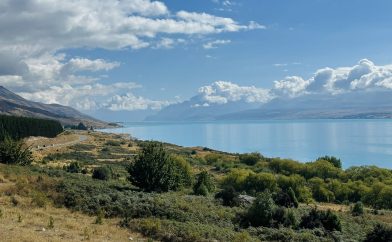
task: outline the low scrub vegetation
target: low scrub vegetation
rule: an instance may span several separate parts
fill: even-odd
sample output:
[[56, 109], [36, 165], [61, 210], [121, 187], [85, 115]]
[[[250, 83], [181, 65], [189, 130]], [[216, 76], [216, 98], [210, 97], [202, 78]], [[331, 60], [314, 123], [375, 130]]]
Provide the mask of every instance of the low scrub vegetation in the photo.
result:
[[[20, 196], [27, 196], [35, 207], [45, 207], [51, 204], [93, 216], [93, 223], [97, 225], [105, 224], [107, 219], [114, 218], [120, 219], [119, 225], [139, 232], [154, 239], [164, 241], [381, 241], [388, 241], [391, 231], [389, 225], [376, 225], [381, 221], [392, 224], [391, 204], [392, 171], [375, 167], [355, 167], [343, 170], [339, 159], [327, 156], [322, 157], [313, 162], [301, 163], [292, 160], [267, 158], [258, 153], [242, 154], [230, 154], [204, 149], [190, 149], [155, 142], [133, 141], [131, 148], [120, 138], [111, 139], [97, 138], [98, 143], [71, 149], [48, 155], [40, 165], [24, 167], [9, 165], [1, 172], [8, 177], [12, 174], [19, 177], [15, 189], [6, 193], [15, 199], [15, 206], [20, 206]], [[102, 153], [109, 153], [117, 148], [122, 152], [106, 160], [101, 157]], [[68, 161], [63, 168], [49, 168], [51, 162]], [[55, 230], [59, 224], [53, 219], [52, 224]], [[22, 177], [28, 177], [26, 182]]]

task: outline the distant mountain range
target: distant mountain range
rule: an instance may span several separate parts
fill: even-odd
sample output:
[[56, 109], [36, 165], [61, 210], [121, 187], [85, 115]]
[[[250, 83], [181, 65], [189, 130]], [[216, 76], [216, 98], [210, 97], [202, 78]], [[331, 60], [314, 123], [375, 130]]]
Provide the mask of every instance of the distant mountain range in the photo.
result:
[[243, 101], [220, 104], [209, 103], [204, 106], [197, 105], [196, 97], [184, 102], [168, 106], [155, 115], [148, 117], [145, 121], [203, 121], [226, 120], [251, 120], [274, 119], [330, 119], [366, 118], [370, 119], [383, 118], [392, 118], [392, 91], [357, 91], [333, 95], [331, 94], [308, 94], [293, 98], [284, 97], [276, 98], [265, 104], [255, 103], [247, 103]]
[[1, 86], [0, 87], [0, 114], [19, 116], [40, 118], [57, 120], [64, 125], [76, 125], [82, 122], [88, 127], [101, 128], [109, 127], [111, 125], [106, 122], [101, 121], [84, 114], [70, 107], [60, 105], [56, 104], [45, 104], [37, 102], [30, 101], [23, 98], [16, 94]]

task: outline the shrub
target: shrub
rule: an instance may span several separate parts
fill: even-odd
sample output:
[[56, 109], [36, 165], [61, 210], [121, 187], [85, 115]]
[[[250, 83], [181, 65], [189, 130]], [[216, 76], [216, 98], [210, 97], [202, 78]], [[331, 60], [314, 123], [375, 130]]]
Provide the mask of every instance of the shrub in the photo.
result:
[[97, 213], [97, 218], [96, 216], [95, 224], [103, 224], [104, 214], [104, 213], [102, 209], [99, 209]]
[[364, 242], [387, 242], [392, 241], [392, 228], [386, 226], [381, 224], [377, 224], [373, 229], [372, 231], [371, 231], [367, 234], [365, 239]]
[[171, 190], [178, 190], [183, 186], [190, 183], [190, 171], [186, 161], [182, 160], [179, 163], [179, 160], [172, 157], [168, 154], [161, 143], [151, 142], [143, 146], [141, 151], [133, 164], [128, 169], [130, 176], [130, 180], [133, 184], [146, 191], [152, 191], [165, 192]]
[[299, 204], [295, 194], [293, 190], [290, 187], [287, 192], [282, 191], [275, 193], [274, 200], [275, 201], [277, 205], [283, 206], [289, 208], [289, 207], [293, 207], [297, 208]]
[[325, 211], [321, 211], [314, 209], [312, 209], [309, 214], [305, 215], [302, 219], [300, 225], [300, 227], [310, 229], [319, 228], [323, 228], [328, 231], [341, 231], [341, 224], [340, 220], [337, 216], [336, 214], [329, 210]]
[[28, 148], [25, 148], [25, 145], [23, 141], [19, 140], [14, 140], [8, 136], [6, 136], [3, 141], [0, 142], [0, 163], [9, 164], [22, 165], [22, 166], [31, 164], [32, 160], [33, 160], [31, 152]]
[[356, 203], [355, 203], [351, 211], [351, 214], [354, 216], [359, 216], [364, 214], [364, 208], [362, 202], [358, 202]]
[[251, 166], [255, 165], [257, 162], [263, 159], [263, 157], [260, 153], [256, 152], [252, 153], [248, 153], [239, 155], [239, 159], [241, 163]]
[[254, 227], [263, 226], [267, 227], [271, 226], [274, 213], [276, 206], [272, 198], [272, 195], [268, 192], [262, 192], [264, 193], [259, 194], [256, 199], [252, 205], [248, 210], [246, 216], [246, 220], [250, 225]]
[[280, 225], [282, 225], [286, 227], [293, 227], [295, 228], [298, 224], [298, 220], [296, 215], [293, 210], [294, 209], [289, 209], [282, 207], [276, 207], [273, 212], [273, 220], [272, 225], [274, 225], [276, 227], [280, 227]]
[[215, 187], [211, 177], [207, 171], [203, 171], [197, 175], [196, 182], [193, 188], [194, 193], [197, 195], [201, 195], [206, 196], [213, 191]]
[[82, 169], [82, 168], [79, 162], [75, 161], [75, 162], [70, 163], [70, 165], [66, 167], [66, 171], [72, 173], [81, 173]]
[[54, 227], [54, 220], [52, 216], [50, 216], [49, 219], [48, 225], [48, 229], [53, 229]]
[[251, 174], [246, 178], [244, 182], [243, 189], [249, 193], [254, 194], [258, 192], [263, 192], [267, 190], [272, 192], [276, 190], [277, 188], [277, 183], [276, 178], [273, 174], [269, 173], [261, 172], [263, 173]]
[[227, 186], [229, 187], [226, 187], [216, 195], [216, 198], [221, 199], [224, 206], [239, 206], [239, 202], [238, 198], [239, 194], [232, 186]]
[[110, 140], [106, 142], [105, 145], [110, 146], [121, 146], [121, 142], [112, 140]]
[[113, 177], [112, 176], [113, 173], [111, 168], [106, 166], [102, 166], [102, 167], [95, 168], [93, 171], [92, 178], [102, 180], [109, 180]]
[[329, 162], [337, 168], [342, 168], [342, 164], [341, 160], [333, 156], [322, 156], [324, 157], [320, 157], [316, 160], [324, 160]]

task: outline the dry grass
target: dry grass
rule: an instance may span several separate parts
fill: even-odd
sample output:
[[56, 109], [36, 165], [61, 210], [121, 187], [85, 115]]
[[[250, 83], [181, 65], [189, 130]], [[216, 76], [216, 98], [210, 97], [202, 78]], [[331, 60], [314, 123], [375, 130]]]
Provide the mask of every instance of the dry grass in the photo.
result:
[[[96, 218], [79, 213], [73, 212], [63, 208], [56, 208], [49, 204], [44, 207], [33, 206], [31, 202], [31, 198], [17, 195], [9, 194], [10, 196], [5, 195], [5, 191], [11, 191], [15, 185], [11, 180], [8, 180], [1, 175], [0, 186], [0, 239], [2, 242], [27, 241], [31, 242], [52, 241], [146, 241], [147, 239], [141, 235], [118, 226], [119, 219], [104, 219], [102, 224], [95, 224]], [[52, 218], [53, 226], [49, 225]]]

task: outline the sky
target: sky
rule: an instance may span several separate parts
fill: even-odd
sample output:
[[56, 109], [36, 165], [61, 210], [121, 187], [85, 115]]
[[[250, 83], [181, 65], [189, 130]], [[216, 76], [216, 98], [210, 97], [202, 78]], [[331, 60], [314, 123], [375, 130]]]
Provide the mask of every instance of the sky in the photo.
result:
[[176, 0], [157, 1], [141, 0], [106, 1], [100, 0], [70, 0], [66, 1], [46, 0], [1, 0], [0, 5], [0, 84], [24, 97], [35, 101], [68, 105], [88, 113], [97, 110], [126, 111], [159, 110], [168, 105], [186, 100], [196, 95], [203, 95], [205, 102], [200, 105], [241, 100], [264, 103], [278, 95], [290, 97], [321, 89], [334, 94], [349, 90], [376, 88], [392, 89], [392, 16], [390, 12], [392, 1], [386, 0], [273, 0], [190, 0], [186, 1]]

